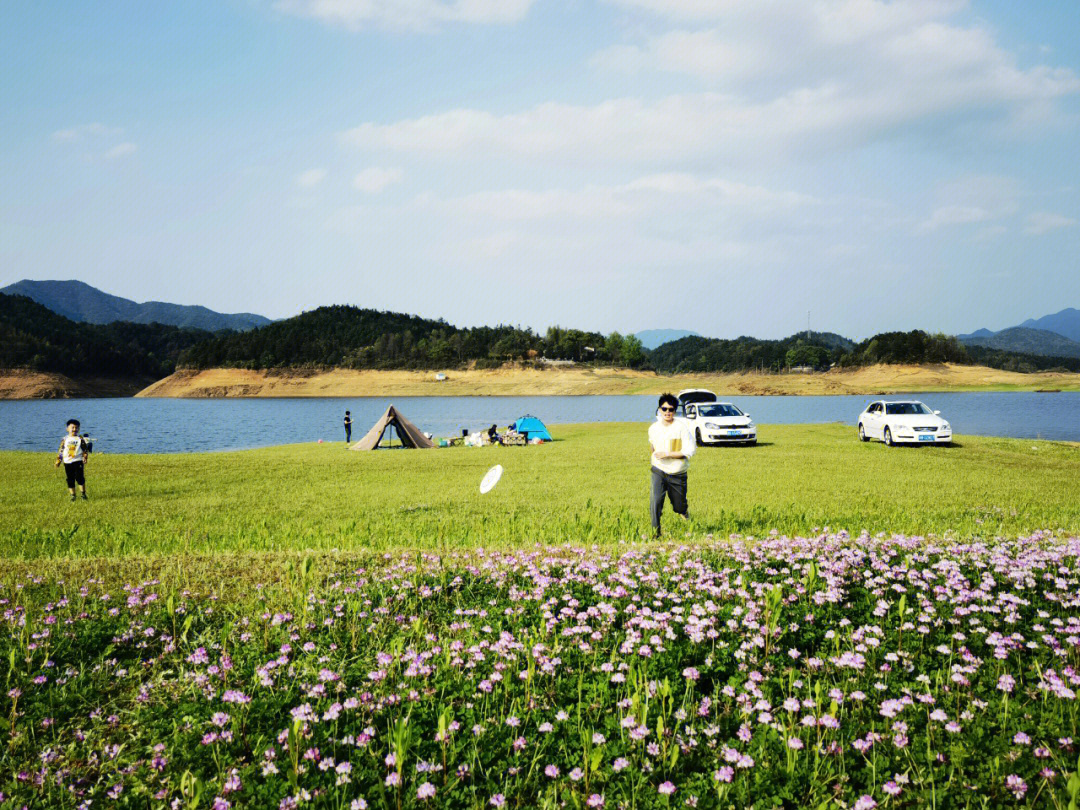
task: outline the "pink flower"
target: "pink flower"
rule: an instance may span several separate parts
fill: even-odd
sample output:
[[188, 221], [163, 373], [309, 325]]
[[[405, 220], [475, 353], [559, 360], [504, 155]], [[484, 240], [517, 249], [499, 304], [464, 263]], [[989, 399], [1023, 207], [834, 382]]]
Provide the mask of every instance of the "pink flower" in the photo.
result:
[[492, 796], [489, 801], [490, 805], [497, 808], [502, 807], [506, 804], [506, 800], [504, 794], [499, 793]]
[[422, 800], [426, 800], [432, 798], [436, 795], [436, 787], [429, 782], [424, 782], [417, 790], [417, 799]]
[[714, 780], [718, 782], [729, 783], [732, 781], [734, 774], [734, 769], [729, 766], [723, 766], [714, 773]]
[[550, 764], [545, 767], [544, 772], [546, 776], [553, 779], [558, 777], [560, 773], [560, 770], [557, 765]]
[[871, 796], [864, 794], [858, 798], [854, 804], [854, 810], [872, 810], [878, 806], [876, 801]]
[[591, 794], [587, 801], [587, 806], [597, 808], [604, 806], [605, 802], [603, 795], [597, 794]]
[[1022, 778], [1015, 774], [1010, 774], [1006, 779], [1006, 786], [1014, 795], [1018, 799], [1022, 799], [1028, 788], [1028, 787]]
[[658, 787], [658, 792], [663, 795], [670, 795], [676, 792], [676, 788], [674, 784], [669, 781], [665, 781], [660, 785]]

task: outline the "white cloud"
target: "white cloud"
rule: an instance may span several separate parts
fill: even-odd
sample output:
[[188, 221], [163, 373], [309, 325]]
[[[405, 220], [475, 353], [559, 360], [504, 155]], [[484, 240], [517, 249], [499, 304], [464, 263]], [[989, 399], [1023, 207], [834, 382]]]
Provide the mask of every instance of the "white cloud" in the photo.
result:
[[649, 70], [657, 70], [682, 73], [711, 78], [744, 74], [758, 61], [754, 54], [743, 49], [736, 43], [722, 39], [718, 31], [712, 29], [701, 31], [672, 31], [651, 39], [644, 45], [615, 45], [598, 52], [591, 60], [592, 66], [612, 71], [633, 73]]
[[297, 185], [306, 188], [314, 187], [323, 181], [326, 176], [326, 169], [314, 168], [303, 172], [296, 176], [296, 181]]
[[[771, 24], [746, 28], [669, 31], [641, 45], [618, 45], [596, 54], [593, 64], [626, 71], [657, 70], [692, 74], [716, 87], [710, 92], [691, 92], [654, 100], [621, 97], [586, 106], [549, 102], [503, 115], [466, 107], [386, 124], [366, 122], [344, 133], [344, 139], [362, 148], [475, 157], [495, 155], [548, 156], [584, 161], [737, 159], [756, 154], [773, 158], [797, 150], [858, 146], [915, 126], [934, 126], [945, 130], [1013, 122], [1032, 131], [1056, 111], [1057, 99], [1080, 92], [1080, 77], [1072, 70], [1041, 65], [1022, 69], [985, 28], [960, 28], [933, 18], [936, 9], [954, 10], [957, 4], [867, 0], [847, 0], [839, 4], [806, 4], [815, 11], [791, 26]], [[765, 7], [803, 8], [774, 2]], [[747, 5], [740, 0], [719, 7]]]
[[1024, 233], [1030, 235], [1041, 235], [1062, 228], [1076, 226], [1077, 219], [1049, 212], [1035, 212], [1027, 215]]
[[110, 160], [118, 159], [132, 154], [137, 151], [137, 145], [131, 142], [122, 142], [107, 150], [104, 154], [105, 159]]
[[918, 226], [919, 232], [931, 232], [943, 227], [968, 225], [1000, 220], [1015, 215], [1019, 207], [1017, 200], [1021, 193], [1015, 180], [1007, 177], [991, 176], [966, 176], [942, 185], [937, 192], [938, 204], [929, 217]]
[[95, 122], [66, 129], [54, 131], [51, 136], [54, 141], [61, 142], [78, 142], [86, 139], [115, 137], [123, 134], [123, 128], [107, 126], [99, 122]]
[[356, 31], [371, 27], [417, 30], [431, 30], [448, 23], [489, 24], [506, 24], [518, 22], [525, 17], [534, 0], [278, 0], [274, 5], [277, 10], [288, 14], [316, 19], [328, 24]]
[[1006, 113], [1029, 102], [1035, 103], [1080, 91], [1080, 79], [1068, 71], [972, 71], [950, 79], [927, 69], [924, 63], [914, 83], [895, 78], [899, 68], [883, 71], [876, 77], [865, 77], [862, 85], [826, 83], [813, 87], [796, 87], [760, 102], [713, 92], [675, 95], [653, 102], [632, 98], [612, 99], [590, 107], [548, 102], [520, 112], [500, 115], [467, 107], [388, 124], [364, 123], [342, 134], [345, 141], [361, 148], [432, 154], [451, 154], [479, 158], [493, 155], [552, 156], [584, 162], [642, 160], [695, 160], [703, 157], [734, 158], [756, 153], [773, 158], [789, 150], [860, 145], [895, 130], [939, 117], [953, 122], [980, 118], [987, 112]]
[[538, 220], [563, 218], [576, 221], [650, 216], [661, 210], [668, 214], [677, 209], [692, 209], [698, 216], [705, 212], [737, 209], [743, 216], [756, 217], [815, 203], [813, 197], [790, 191], [776, 191], [715, 178], [701, 178], [685, 173], [667, 173], [644, 176], [625, 184], [607, 186], [589, 185], [577, 190], [559, 189], [534, 190], [520, 189], [491, 190], [444, 199], [428, 194], [417, 197], [415, 201], [420, 205], [492, 220]]
[[950, 205], [937, 208], [930, 217], [919, 226], [921, 231], [932, 231], [944, 226], [970, 224], [988, 221], [995, 218], [995, 214], [982, 207], [974, 206]]
[[354, 188], [367, 193], [376, 194], [393, 184], [401, 181], [403, 176], [401, 170], [397, 168], [370, 167], [362, 171], [355, 176], [353, 182]]

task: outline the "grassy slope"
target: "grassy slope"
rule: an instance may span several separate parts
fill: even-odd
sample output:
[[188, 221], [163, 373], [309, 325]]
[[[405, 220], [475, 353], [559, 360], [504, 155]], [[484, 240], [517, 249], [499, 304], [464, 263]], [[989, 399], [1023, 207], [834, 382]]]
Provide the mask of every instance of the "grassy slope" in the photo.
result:
[[[52, 556], [87, 557], [111, 555], [421, 548], [432, 550], [463, 546], [634, 540], [648, 530], [646, 426], [639, 424], [556, 426], [554, 444], [542, 447], [348, 453], [341, 443], [300, 445], [241, 452], [188, 455], [96, 455], [88, 470], [91, 503], [68, 504], [61, 472], [53, 469], [50, 455], [22, 452], [0, 452], [0, 476], [7, 482], [0, 504], [0, 554], [5, 558]], [[762, 534], [774, 528], [786, 533], [804, 533], [825, 525], [835, 529], [989, 536], [1047, 529], [1080, 530], [1080, 448], [1075, 444], [967, 437], [951, 448], [890, 448], [857, 442], [853, 429], [836, 425], [764, 426], [759, 448], [701, 448], [692, 465], [690, 495], [694, 532]], [[478, 481], [497, 461], [506, 467], [501, 484], [487, 496], [478, 495]], [[682, 533], [667, 513], [669, 530]]]

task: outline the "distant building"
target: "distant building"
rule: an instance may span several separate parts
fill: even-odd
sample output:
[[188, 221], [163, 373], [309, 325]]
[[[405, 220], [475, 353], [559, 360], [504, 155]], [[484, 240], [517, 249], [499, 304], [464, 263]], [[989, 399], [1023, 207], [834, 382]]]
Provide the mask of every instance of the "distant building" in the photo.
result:
[[444, 373], [440, 372], [435, 375], [436, 382], [437, 381], [444, 381], [447, 379], [447, 375]]

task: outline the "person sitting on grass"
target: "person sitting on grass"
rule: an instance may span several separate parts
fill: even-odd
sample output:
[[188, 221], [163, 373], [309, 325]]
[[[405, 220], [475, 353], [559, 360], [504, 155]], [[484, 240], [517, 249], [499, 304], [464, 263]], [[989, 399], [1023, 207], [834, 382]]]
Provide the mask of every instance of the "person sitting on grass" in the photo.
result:
[[67, 434], [61, 441], [55, 466], [59, 467], [63, 462], [71, 502], [76, 502], [76, 484], [80, 487], [82, 500], [88, 500], [85, 479], [85, 466], [91, 453], [86, 439], [78, 435], [80, 424], [78, 420], [70, 419], [67, 422]]

